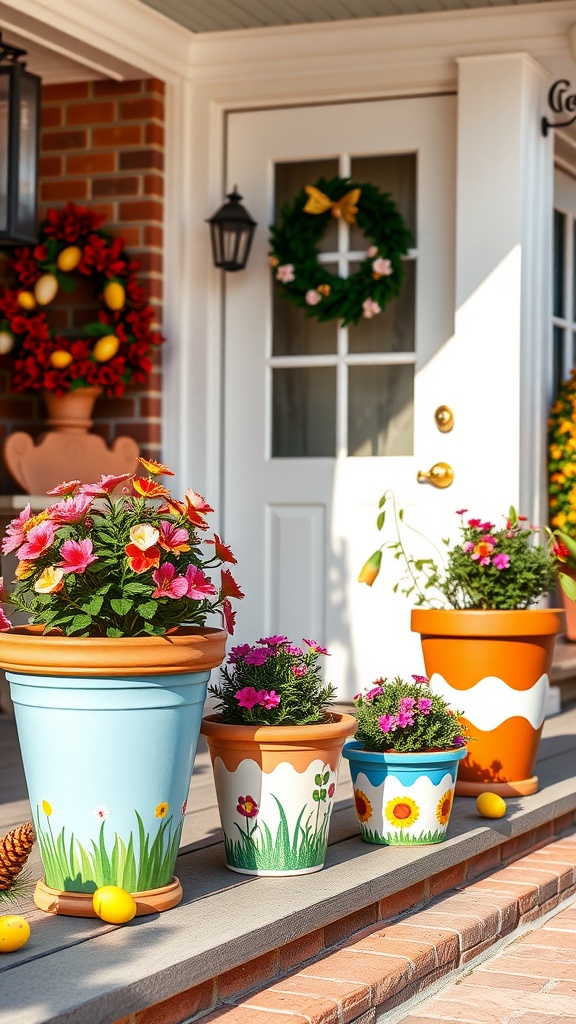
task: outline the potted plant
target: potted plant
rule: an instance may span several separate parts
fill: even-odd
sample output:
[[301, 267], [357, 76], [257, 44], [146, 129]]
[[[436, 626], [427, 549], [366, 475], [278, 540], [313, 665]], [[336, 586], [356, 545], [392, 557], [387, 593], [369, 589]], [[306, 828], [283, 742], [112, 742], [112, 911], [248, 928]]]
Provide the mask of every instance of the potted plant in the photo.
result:
[[[533, 773], [543, 723], [556, 634], [563, 629], [564, 615], [562, 610], [530, 607], [554, 587], [558, 565], [558, 538], [554, 532], [531, 527], [512, 507], [501, 526], [476, 518], [465, 518], [467, 510], [458, 511], [460, 539], [456, 544], [444, 541], [445, 554], [436, 549], [435, 558], [415, 558], [407, 553], [401, 529], [403, 514], [397, 511], [393, 494], [386, 492], [381, 499], [377, 526], [382, 529], [388, 509], [392, 509], [397, 539], [386, 542], [366, 561], [358, 579], [371, 585], [381, 569], [383, 550], [389, 547], [405, 567], [405, 577], [395, 586], [416, 602], [410, 618], [413, 631], [420, 633], [425, 666], [431, 689], [461, 709], [462, 720], [476, 741], [460, 768], [456, 792], [471, 797], [488, 790], [504, 796], [531, 794], [538, 789], [538, 779]], [[539, 533], [545, 543], [536, 544]]]
[[335, 699], [335, 689], [323, 681], [319, 660], [329, 652], [312, 640], [304, 640], [304, 649], [290, 642], [286, 636], [270, 636], [232, 649], [218, 683], [208, 688], [216, 703], [217, 714], [204, 717], [201, 730], [207, 737], [213, 765], [219, 809], [224, 836], [227, 866], [233, 871], [254, 875], [292, 875], [319, 871], [323, 866], [342, 746], [346, 737], [355, 731], [354, 717], [329, 710]]
[[210, 505], [190, 488], [181, 502], [157, 479], [171, 471], [153, 460], [139, 459], [148, 475], [104, 477], [96, 484], [64, 483], [49, 492], [58, 500], [39, 515], [32, 516], [29, 504], [9, 526], [1, 550], [17, 553], [15, 590], [8, 594], [2, 585], [2, 599], [29, 617], [27, 626], [12, 626], [1, 608], [0, 663], [10, 683], [32, 812], [45, 874], [34, 895], [41, 910], [93, 917], [91, 894], [102, 885], [115, 884], [135, 894], [139, 914], [174, 906], [183, 894], [173, 874], [210, 670], [220, 664], [225, 652], [226, 630], [204, 626], [210, 613], [219, 613], [231, 633], [235, 621], [229, 598], [243, 596], [228, 567], [221, 570], [215, 584], [209, 573], [236, 559], [216, 534], [205, 541]]
[[560, 549], [557, 553], [560, 561], [560, 595], [566, 615], [566, 626], [565, 635], [568, 640], [576, 641], [576, 491], [574, 451], [576, 432], [576, 372], [572, 371], [570, 376], [561, 386], [551, 409], [549, 424], [549, 499], [551, 522], [559, 539]]
[[343, 756], [349, 761], [354, 790], [355, 806], [363, 841], [388, 845], [427, 845], [443, 841], [446, 837], [459, 763], [465, 756], [469, 734], [442, 696], [429, 690], [427, 677], [415, 675], [413, 681], [378, 679], [366, 693], [355, 696], [357, 727], [355, 738], [344, 745]]

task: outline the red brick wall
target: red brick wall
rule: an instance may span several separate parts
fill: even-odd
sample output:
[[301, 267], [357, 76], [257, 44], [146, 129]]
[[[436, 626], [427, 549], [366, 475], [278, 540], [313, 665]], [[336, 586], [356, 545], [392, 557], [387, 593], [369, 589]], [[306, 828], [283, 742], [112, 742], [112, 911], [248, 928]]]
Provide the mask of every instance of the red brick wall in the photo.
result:
[[[164, 186], [164, 83], [154, 80], [119, 82], [104, 80], [45, 86], [42, 91], [42, 108], [39, 179], [39, 220], [43, 219], [49, 206], [60, 207], [70, 200], [105, 214], [104, 229], [122, 237], [131, 255], [140, 262], [139, 279], [146, 289], [161, 329], [162, 299]], [[159, 459], [161, 452], [161, 350], [153, 355], [154, 369], [145, 387], [129, 387], [122, 398], [97, 400], [94, 429], [109, 441], [122, 434], [136, 438], [143, 453]], [[43, 431], [43, 400], [32, 391], [14, 395], [9, 392], [7, 370], [0, 372], [0, 443], [14, 430], [25, 430], [36, 436]], [[20, 490], [3, 469], [0, 473], [0, 493], [15, 493]], [[78, 285], [75, 321], [82, 321], [81, 291]], [[86, 310], [84, 322], [95, 317]]]

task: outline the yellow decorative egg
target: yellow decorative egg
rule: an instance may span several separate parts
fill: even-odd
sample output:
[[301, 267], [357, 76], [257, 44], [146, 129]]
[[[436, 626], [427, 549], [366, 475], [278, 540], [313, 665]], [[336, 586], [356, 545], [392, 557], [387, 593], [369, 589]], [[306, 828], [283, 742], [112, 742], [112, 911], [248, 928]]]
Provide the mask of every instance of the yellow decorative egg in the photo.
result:
[[58, 291], [58, 282], [56, 278], [53, 274], [44, 274], [39, 278], [34, 287], [34, 295], [39, 305], [47, 305], [53, 301]]
[[100, 338], [95, 344], [92, 353], [95, 360], [100, 363], [108, 361], [117, 354], [120, 344], [118, 337], [112, 334]]
[[57, 259], [57, 265], [60, 270], [64, 272], [70, 272], [76, 268], [82, 259], [82, 252], [80, 248], [76, 246], [69, 246], [60, 252]]
[[115, 885], [109, 885], [97, 889], [93, 895], [93, 908], [98, 917], [109, 923], [116, 924], [128, 923], [136, 915], [137, 905], [131, 894], [125, 890]]
[[64, 369], [72, 363], [73, 359], [71, 353], [65, 350], [56, 350], [50, 354], [50, 362], [53, 367], [59, 369]]
[[5, 915], [0, 917], [0, 953], [8, 953], [16, 950], [22, 947], [28, 940], [30, 936], [30, 927], [27, 921], [23, 917], [16, 915]]
[[503, 817], [506, 813], [507, 807], [505, 801], [497, 794], [490, 792], [484, 792], [477, 797], [476, 806], [478, 811], [481, 816], [494, 819]]
[[21, 291], [17, 297], [17, 301], [20, 307], [27, 310], [33, 310], [36, 305], [36, 300], [34, 296], [31, 292], [27, 291]]
[[0, 331], [0, 355], [4, 355], [10, 352], [14, 345], [14, 337], [10, 331], [2, 330], [4, 331]]
[[104, 287], [103, 294], [104, 301], [109, 308], [114, 311], [122, 310], [126, 297], [124, 288], [119, 282], [111, 281]]

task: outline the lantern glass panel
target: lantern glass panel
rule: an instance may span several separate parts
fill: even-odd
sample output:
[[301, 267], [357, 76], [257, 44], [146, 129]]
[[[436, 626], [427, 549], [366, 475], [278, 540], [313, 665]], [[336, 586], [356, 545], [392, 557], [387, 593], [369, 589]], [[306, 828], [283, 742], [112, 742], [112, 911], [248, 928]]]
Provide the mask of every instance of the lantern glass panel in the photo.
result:
[[0, 233], [8, 230], [8, 173], [9, 165], [8, 161], [9, 149], [9, 76], [1, 75], [0, 80]]
[[19, 183], [16, 222], [16, 233], [20, 236], [35, 238], [36, 232], [37, 155], [38, 113], [38, 79], [23, 72], [20, 77], [20, 119], [18, 169]]

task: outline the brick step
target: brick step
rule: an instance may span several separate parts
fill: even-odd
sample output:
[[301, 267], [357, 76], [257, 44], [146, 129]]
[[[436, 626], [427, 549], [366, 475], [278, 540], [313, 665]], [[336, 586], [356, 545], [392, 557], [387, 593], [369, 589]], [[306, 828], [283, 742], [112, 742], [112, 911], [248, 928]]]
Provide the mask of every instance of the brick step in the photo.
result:
[[[422, 909], [411, 910], [388, 922], [367, 927], [268, 985], [222, 998], [222, 1005], [211, 1013], [186, 1018], [212, 1024], [372, 1024], [381, 1014], [396, 1008], [465, 965], [471, 965], [491, 947], [553, 910], [576, 892], [576, 833], [572, 832], [545, 844], [538, 843], [524, 855], [512, 854], [505, 866], [459, 886], [430, 902], [422, 892]], [[128, 1024], [150, 1024], [158, 1019], [168, 1023], [180, 1019], [166, 1001], [166, 1015], [152, 1018], [149, 1013], [161, 1011], [162, 1004], [124, 1019]], [[306, 941], [301, 939], [303, 956]]]

